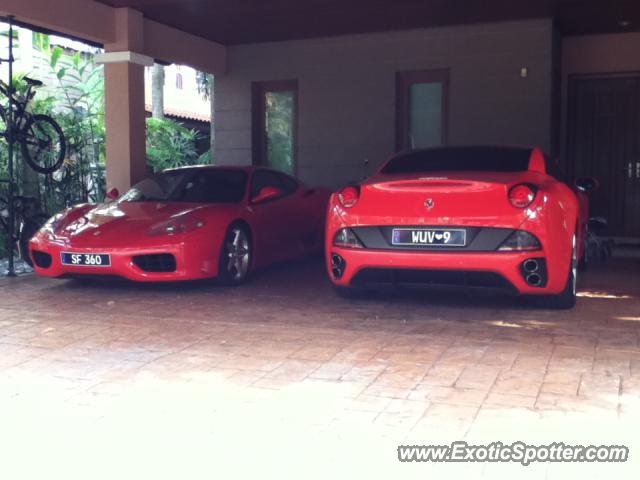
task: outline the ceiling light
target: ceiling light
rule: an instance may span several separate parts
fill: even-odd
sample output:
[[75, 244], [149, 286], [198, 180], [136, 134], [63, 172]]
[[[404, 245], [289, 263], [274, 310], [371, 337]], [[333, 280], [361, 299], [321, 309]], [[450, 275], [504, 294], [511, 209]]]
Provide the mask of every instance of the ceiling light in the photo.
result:
[[620, 20], [619, 22], [618, 20], [618, 25], [623, 28], [626, 28], [630, 26], [631, 22], [627, 20]]

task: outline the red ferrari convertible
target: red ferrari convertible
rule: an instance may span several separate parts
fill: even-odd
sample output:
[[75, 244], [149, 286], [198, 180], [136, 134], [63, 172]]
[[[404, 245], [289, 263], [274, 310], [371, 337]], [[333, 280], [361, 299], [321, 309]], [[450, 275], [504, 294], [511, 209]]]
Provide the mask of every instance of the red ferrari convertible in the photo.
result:
[[460, 147], [419, 150], [401, 154], [390, 159], [375, 176], [361, 184], [346, 187], [330, 198], [326, 231], [326, 257], [329, 274], [339, 293], [346, 294], [383, 284], [432, 284], [506, 288], [519, 294], [544, 295], [551, 307], [570, 308], [575, 304], [577, 264], [583, 253], [585, 225], [587, 212], [586, 199], [554, 176], [552, 163], [538, 148], [484, 147]]
[[285, 174], [264, 168], [206, 167], [188, 167], [164, 171], [140, 182], [116, 201], [100, 205], [86, 204], [70, 208], [50, 219], [30, 242], [30, 250], [36, 272], [44, 276], [113, 275], [139, 281], [164, 281], [187, 280], [216, 277], [224, 284], [234, 285], [243, 282], [252, 269], [322, 249], [324, 221], [330, 191], [306, 187]]

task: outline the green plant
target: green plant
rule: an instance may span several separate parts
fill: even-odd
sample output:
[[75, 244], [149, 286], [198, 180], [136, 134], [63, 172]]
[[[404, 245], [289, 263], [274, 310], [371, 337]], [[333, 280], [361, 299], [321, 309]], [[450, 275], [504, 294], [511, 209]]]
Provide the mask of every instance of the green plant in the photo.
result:
[[294, 97], [292, 92], [285, 91], [283, 92], [267, 92], [266, 97], [266, 113], [267, 153], [271, 168], [272, 167], [288, 173], [293, 173], [293, 165], [294, 145], [293, 141], [294, 109]]
[[50, 211], [56, 211], [68, 205], [81, 202], [102, 200], [105, 192], [105, 159], [104, 84], [103, 67], [94, 63], [93, 55], [79, 52], [69, 54], [60, 47], [51, 47], [47, 36], [43, 36], [34, 42], [49, 55], [50, 70], [57, 80], [55, 101], [49, 104], [45, 98], [41, 104], [34, 104], [34, 108], [50, 108], [55, 111], [55, 115], [65, 134], [67, 145], [67, 157], [61, 169], [45, 179], [45, 202]]
[[207, 151], [201, 154], [198, 158], [196, 162], [198, 164], [205, 165], [210, 164], [214, 164], [214, 161], [211, 154], [211, 150], [207, 150]]
[[[67, 143], [67, 156], [61, 169], [49, 176], [37, 175], [21, 162], [19, 149], [16, 149], [14, 176], [19, 193], [38, 197], [43, 211], [52, 214], [74, 203], [100, 201], [104, 198], [105, 186], [105, 158], [104, 91], [103, 67], [95, 64], [92, 52], [71, 52], [51, 45], [49, 35], [33, 33], [34, 47], [45, 54], [49, 70], [48, 77], [54, 79], [53, 84], [50, 80], [40, 89], [29, 107], [33, 113], [43, 113], [54, 117], [64, 131]], [[0, 148], [0, 178], [7, 178], [7, 148]], [[23, 79], [24, 74], [16, 74], [13, 83], [19, 93], [25, 91], [27, 86]], [[5, 239], [0, 231], [0, 258], [4, 255]], [[6, 183], [0, 183], [0, 195], [6, 196]]]
[[147, 130], [146, 141], [147, 163], [155, 172], [168, 168], [173, 168], [181, 166], [190, 165], [198, 163], [199, 157], [196, 148], [196, 141], [199, 135], [196, 131], [188, 129], [181, 124], [171, 119], [158, 119], [148, 118], [146, 125]]
[[[210, 111], [209, 134], [209, 148], [210, 152], [215, 152], [215, 127], [214, 123], [215, 113], [215, 80], [214, 75], [199, 71], [196, 74], [197, 87], [199, 92], [203, 98], [209, 102]], [[213, 153], [210, 153], [207, 163], [214, 164], [215, 160]]]

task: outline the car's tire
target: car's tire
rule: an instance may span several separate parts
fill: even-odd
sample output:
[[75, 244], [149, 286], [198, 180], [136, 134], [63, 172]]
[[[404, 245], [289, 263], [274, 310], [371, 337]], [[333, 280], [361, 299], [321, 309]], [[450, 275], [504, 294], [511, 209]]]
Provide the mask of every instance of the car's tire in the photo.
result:
[[253, 259], [252, 255], [253, 251], [251, 237], [249, 230], [244, 224], [236, 223], [230, 226], [225, 236], [221, 250], [219, 260], [219, 269], [217, 280], [220, 285], [229, 286], [236, 286], [246, 282], [250, 274]]
[[574, 235], [573, 241], [572, 254], [569, 273], [567, 281], [563, 290], [560, 294], [547, 296], [544, 303], [547, 307], [555, 309], [570, 309], [574, 307], [576, 303], [577, 293], [576, 287], [578, 266], [576, 239]]

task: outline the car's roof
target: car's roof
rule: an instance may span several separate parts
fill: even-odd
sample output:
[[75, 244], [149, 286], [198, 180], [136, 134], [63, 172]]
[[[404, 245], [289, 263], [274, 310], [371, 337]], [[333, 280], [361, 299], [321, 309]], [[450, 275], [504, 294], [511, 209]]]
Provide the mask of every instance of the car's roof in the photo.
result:
[[294, 176], [272, 168], [261, 166], [247, 165], [243, 166], [235, 165], [191, 165], [172, 168], [163, 170], [163, 172], [173, 172], [205, 170], [233, 170], [246, 172], [249, 176], [258, 171], [268, 171], [283, 175], [288, 177], [299, 183], [301, 182]]
[[252, 166], [224, 165], [189, 165], [185, 166], [177, 167], [163, 170], [163, 172], [181, 171], [196, 170], [204, 169], [211, 170], [242, 170], [247, 172], [256, 170], [258, 168], [263, 168], [261, 167]]
[[434, 151], [447, 150], [459, 151], [480, 150], [488, 151], [495, 150], [508, 150], [524, 152], [530, 152], [540, 148], [535, 146], [517, 145], [492, 145], [490, 144], [486, 145], [463, 145], [457, 146], [453, 145], [439, 146], [400, 151], [393, 156], [399, 156], [417, 153]]

